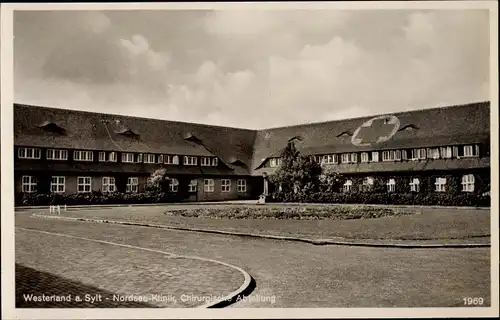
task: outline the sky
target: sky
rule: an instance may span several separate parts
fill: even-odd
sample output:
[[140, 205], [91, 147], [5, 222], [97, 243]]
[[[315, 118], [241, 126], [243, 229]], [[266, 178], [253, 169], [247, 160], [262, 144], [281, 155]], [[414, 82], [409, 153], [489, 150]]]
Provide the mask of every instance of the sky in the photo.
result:
[[245, 10], [68, 11], [18, 11], [14, 13], [14, 102], [53, 107], [254, 129], [259, 129], [459, 104], [489, 100], [489, 12], [480, 10], [278, 10]]

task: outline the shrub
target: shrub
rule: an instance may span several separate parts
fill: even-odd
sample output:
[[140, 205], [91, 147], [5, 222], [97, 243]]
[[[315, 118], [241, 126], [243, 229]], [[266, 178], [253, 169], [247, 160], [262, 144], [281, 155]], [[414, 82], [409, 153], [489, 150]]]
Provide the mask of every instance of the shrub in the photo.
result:
[[231, 219], [283, 219], [306, 220], [329, 219], [339, 220], [352, 219], [362, 219], [377, 218], [391, 216], [407, 215], [412, 213], [399, 210], [397, 211], [387, 208], [353, 207], [334, 206], [312, 207], [302, 206], [286, 207], [276, 208], [278, 207], [239, 206], [234, 207], [210, 208], [179, 209], [166, 211], [164, 214], [171, 216], [194, 217], [200, 218]]

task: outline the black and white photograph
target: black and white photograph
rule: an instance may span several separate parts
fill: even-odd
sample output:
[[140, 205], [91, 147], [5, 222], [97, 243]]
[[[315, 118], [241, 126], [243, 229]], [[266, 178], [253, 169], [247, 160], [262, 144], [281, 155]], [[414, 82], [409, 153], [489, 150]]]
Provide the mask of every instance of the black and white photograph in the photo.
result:
[[398, 2], [385, 3], [268, 3], [2, 4], [2, 299], [5, 319], [134, 318], [211, 317], [348, 317], [365, 311], [365, 317], [402, 316], [498, 316], [498, 9], [494, 1]]

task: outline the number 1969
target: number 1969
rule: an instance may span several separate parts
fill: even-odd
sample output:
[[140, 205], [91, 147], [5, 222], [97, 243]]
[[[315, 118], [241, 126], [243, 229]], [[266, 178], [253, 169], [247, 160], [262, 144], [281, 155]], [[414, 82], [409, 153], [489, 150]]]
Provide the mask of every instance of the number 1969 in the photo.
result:
[[479, 306], [484, 304], [484, 298], [480, 297], [464, 297], [463, 300], [465, 306]]

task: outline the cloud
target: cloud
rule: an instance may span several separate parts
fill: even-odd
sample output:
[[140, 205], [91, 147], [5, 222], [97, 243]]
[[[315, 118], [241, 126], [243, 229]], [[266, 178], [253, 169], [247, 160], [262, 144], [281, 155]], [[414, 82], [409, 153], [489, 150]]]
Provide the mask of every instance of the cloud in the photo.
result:
[[[207, 14], [185, 15], [185, 19], [176, 19], [178, 12], [156, 13], [154, 26], [142, 21], [135, 23], [133, 14], [118, 19], [119, 14], [78, 13], [78, 19], [68, 14], [60, 16], [61, 22], [56, 25], [51, 20], [34, 15], [23, 18], [23, 24], [17, 22], [16, 41], [16, 98], [42, 104], [85, 109], [91, 104], [96, 110], [212, 124], [254, 128], [262, 128], [429, 107], [489, 99], [489, 23], [487, 11], [374, 11], [251, 11], [240, 11], [214, 11]], [[42, 77], [29, 72], [37, 68], [32, 52], [39, 52], [44, 62]], [[42, 42], [44, 32], [38, 30], [50, 30], [51, 37]], [[164, 33], [161, 27], [163, 19], [170, 28]], [[145, 20], [149, 13], [143, 12], [139, 16]], [[36, 21], [35, 27], [27, 22]]]
[[111, 21], [105, 13], [100, 11], [85, 11], [78, 17], [85, 29], [92, 32], [97, 34], [105, 32], [111, 25]]

